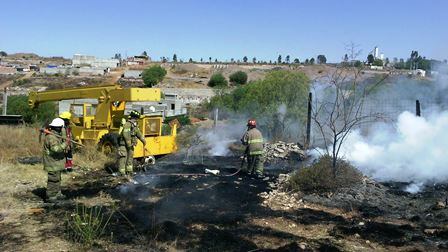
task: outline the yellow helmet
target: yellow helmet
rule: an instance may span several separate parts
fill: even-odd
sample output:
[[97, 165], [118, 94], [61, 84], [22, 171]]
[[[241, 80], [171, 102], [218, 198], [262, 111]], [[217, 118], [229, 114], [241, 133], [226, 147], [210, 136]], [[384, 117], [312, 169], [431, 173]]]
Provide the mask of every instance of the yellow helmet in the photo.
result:
[[63, 119], [70, 120], [72, 115], [70, 112], [66, 111], [64, 112], [63, 112], [58, 116]]

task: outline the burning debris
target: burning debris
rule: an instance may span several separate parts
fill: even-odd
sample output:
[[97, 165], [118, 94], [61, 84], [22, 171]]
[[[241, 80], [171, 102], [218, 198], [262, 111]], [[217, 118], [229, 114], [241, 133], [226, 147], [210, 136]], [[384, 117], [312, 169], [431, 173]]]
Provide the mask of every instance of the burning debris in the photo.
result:
[[298, 144], [294, 143], [287, 143], [280, 141], [279, 142], [273, 143], [266, 143], [264, 144], [265, 156], [265, 162], [271, 162], [277, 160], [288, 160], [301, 161], [305, 160], [306, 156], [306, 154], [304, 150]]

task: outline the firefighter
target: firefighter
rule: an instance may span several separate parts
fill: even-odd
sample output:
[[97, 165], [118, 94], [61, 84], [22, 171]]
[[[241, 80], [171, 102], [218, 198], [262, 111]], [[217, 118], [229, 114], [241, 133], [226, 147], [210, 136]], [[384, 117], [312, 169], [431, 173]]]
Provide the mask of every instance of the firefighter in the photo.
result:
[[62, 135], [66, 140], [68, 147], [68, 149], [66, 153], [66, 158], [65, 167], [66, 171], [71, 172], [73, 168], [73, 146], [71, 141], [69, 140], [73, 140], [70, 124], [70, 120], [72, 116], [71, 112], [65, 111], [67, 112], [62, 112], [59, 116], [59, 118], [63, 119], [64, 123], [64, 130], [62, 131]]
[[128, 120], [125, 122], [120, 131], [119, 144], [120, 145], [118, 150], [119, 160], [119, 172], [123, 175], [127, 174], [132, 175], [133, 173], [133, 164], [134, 148], [137, 144], [137, 139], [143, 143], [145, 149], [146, 141], [140, 130], [139, 130], [137, 121], [140, 117], [140, 113], [134, 110], [130, 112]]
[[64, 126], [64, 121], [60, 118], [55, 118], [49, 125], [49, 130], [44, 131], [45, 133], [45, 140], [43, 146], [43, 160], [44, 170], [48, 172], [48, 177], [46, 194], [46, 198], [47, 202], [53, 203], [59, 200], [65, 199], [65, 196], [61, 192], [61, 173], [64, 169], [65, 157], [66, 150], [68, 149], [68, 145], [66, 141], [61, 139], [62, 135], [62, 130]]
[[264, 177], [263, 172], [263, 139], [262, 134], [256, 127], [256, 121], [251, 119], [252, 120], [248, 120], [246, 133], [243, 136], [241, 140], [242, 144], [247, 146], [245, 154], [247, 158], [247, 172], [252, 175], [256, 175], [259, 179]]

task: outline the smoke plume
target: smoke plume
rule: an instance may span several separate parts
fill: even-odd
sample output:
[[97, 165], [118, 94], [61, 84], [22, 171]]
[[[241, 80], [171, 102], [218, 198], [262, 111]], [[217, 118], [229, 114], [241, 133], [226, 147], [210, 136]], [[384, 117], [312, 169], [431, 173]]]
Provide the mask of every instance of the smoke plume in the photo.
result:
[[[361, 136], [358, 131], [353, 132], [348, 138], [343, 147], [344, 156], [354, 163], [362, 172], [379, 180], [387, 181], [413, 182], [418, 183], [443, 182], [448, 180], [448, 171], [447, 167], [448, 161], [448, 112], [432, 115], [427, 118], [418, 117], [409, 112], [403, 112], [398, 118], [396, 128], [384, 124], [376, 125], [369, 135], [365, 137]], [[417, 184], [409, 189], [409, 191], [417, 191], [420, 186]]]

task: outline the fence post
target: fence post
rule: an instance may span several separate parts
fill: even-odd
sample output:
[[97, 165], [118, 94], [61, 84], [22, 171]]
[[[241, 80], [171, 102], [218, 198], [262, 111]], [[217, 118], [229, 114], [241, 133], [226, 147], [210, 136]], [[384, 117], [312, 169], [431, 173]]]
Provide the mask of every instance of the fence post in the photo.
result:
[[421, 112], [420, 101], [418, 100], [416, 100], [416, 116], [420, 117], [421, 116]]
[[308, 106], [307, 121], [306, 136], [305, 149], [309, 149], [308, 148], [310, 144], [311, 125], [311, 119], [312, 101], [312, 94], [310, 91], [308, 99]]
[[218, 108], [215, 108], [214, 115], [214, 128], [216, 128], [218, 119], [218, 112], [219, 112]]
[[7, 115], [7, 99], [8, 101], [7, 87], [4, 88], [3, 101], [3, 115]]

